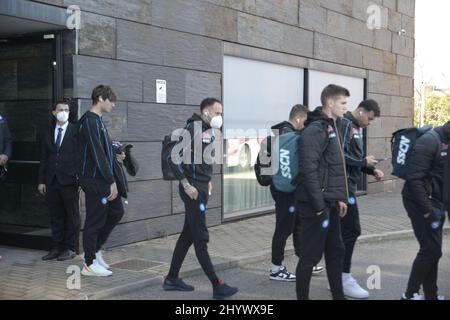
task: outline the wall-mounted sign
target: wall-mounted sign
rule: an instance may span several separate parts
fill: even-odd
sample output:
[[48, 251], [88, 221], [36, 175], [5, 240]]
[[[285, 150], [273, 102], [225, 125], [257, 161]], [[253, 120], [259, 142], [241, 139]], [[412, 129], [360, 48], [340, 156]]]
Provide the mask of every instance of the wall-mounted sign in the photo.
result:
[[166, 80], [156, 80], [156, 102], [159, 103], [167, 103], [167, 95], [166, 84]]

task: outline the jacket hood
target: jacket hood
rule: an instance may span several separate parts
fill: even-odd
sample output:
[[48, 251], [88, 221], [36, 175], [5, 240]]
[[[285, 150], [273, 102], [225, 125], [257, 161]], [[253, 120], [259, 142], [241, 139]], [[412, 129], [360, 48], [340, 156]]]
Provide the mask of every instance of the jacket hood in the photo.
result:
[[443, 127], [443, 131], [447, 138], [448, 139], [450, 140], [450, 121], [448, 122]]
[[202, 127], [204, 131], [205, 130], [211, 129], [211, 126], [202, 119], [201, 116], [195, 113], [187, 120], [187, 124], [188, 124], [200, 121], [202, 123]]
[[358, 128], [360, 128], [359, 124], [357, 120], [353, 115], [352, 112], [348, 111], [344, 116], [344, 118], [348, 119], [348, 120], [352, 121], [353, 124]]
[[93, 118], [98, 119], [100, 116], [95, 113], [91, 112], [92, 111], [88, 111], [84, 113], [82, 117], [78, 120], [78, 124], [79, 123], [81, 124], [85, 119], [89, 118]]
[[305, 123], [305, 127], [316, 121], [323, 121], [330, 122], [331, 119], [323, 112], [322, 107], [318, 107], [313, 111], [309, 112], [308, 115], [307, 119]]
[[285, 128], [288, 128], [292, 130], [292, 131], [296, 131], [296, 130], [293, 125], [289, 122], [288, 121], [284, 121], [271, 127], [272, 130], [281, 130]]

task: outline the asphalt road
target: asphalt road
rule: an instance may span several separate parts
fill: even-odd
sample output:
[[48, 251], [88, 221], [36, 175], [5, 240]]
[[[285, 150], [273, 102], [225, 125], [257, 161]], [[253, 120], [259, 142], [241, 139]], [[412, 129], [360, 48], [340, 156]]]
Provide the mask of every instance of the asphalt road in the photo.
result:
[[[364, 244], [356, 247], [354, 259], [353, 274], [363, 287], [367, 288], [367, 280], [372, 274], [368, 274], [368, 268], [373, 265], [380, 269], [380, 288], [370, 290], [372, 300], [399, 300], [405, 289], [413, 260], [418, 249], [418, 245], [415, 239], [411, 239]], [[291, 300], [296, 298], [295, 291], [295, 283], [282, 283], [270, 281], [268, 277], [268, 271], [271, 265], [269, 260], [221, 272], [218, 275], [228, 283], [239, 287], [240, 291], [232, 300]], [[212, 288], [205, 275], [185, 279], [185, 281], [195, 286], [196, 290], [192, 293], [164, 292], [160, 286], [151, 287], [124, 295], [113, 297], [114, 300], [207, 300], [212, 298]], [[444, 240], [444, 254], [440, 264], [439, 282], [440, 294], [450, 298], [450, 236], [446, 236]], [[327, 288], [327, 278], [325, 273], [312, 279], [310, 299], [317, 300], [328, 300], [332, 298]], [[286, 259], [285, 263], [289, 270], [294, 272], [298, 260], [295, 256], [291, 256]]]

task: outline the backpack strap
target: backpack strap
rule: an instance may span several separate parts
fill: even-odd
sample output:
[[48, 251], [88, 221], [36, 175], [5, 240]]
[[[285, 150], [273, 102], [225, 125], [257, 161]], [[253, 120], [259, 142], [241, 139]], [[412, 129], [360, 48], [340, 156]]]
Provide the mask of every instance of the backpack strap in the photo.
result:
[[438, 147], [437, 152], [435, 156], [435, 163], [433, 164], [437, 164], [441, 155], [442, 149], [442, 138], [440, 134], [434, 129], [433, 129], [428, 132], [436, 139], [438, 143]]

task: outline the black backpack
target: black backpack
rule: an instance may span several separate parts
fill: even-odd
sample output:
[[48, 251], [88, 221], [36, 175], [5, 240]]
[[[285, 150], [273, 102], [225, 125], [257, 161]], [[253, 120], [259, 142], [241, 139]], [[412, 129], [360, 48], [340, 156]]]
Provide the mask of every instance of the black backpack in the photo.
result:
[[[172, 140], [172, 134], [165, 136], [162, 142], [161, 161], [161, 167], [163, 175], [163, 180], [168, 181], [176, 181], [177, 179], [174, 174], [170, 165], [169, 161], [173, 161], [171, 159], [171, 152], [175, 145], [177, 145], [180, 140], [180, 136], [178, 140]], [[189, 124], [184, 128], [184, 130], [188, 130]]]
[[178, 179], [176, 179], [171, 167], [169, 161], [171, 161], [170, 156], [173, 148], [178, 142], [178, 140], [173, 141], [172, 139], [172, 135], [166, 135], [162, 143], [161, 162], [161, 167], [163, 175], [163, 179], [167, 181], [174, 181]]
[[259, 184], [264, 187], [270, 186], [272, 182], [272, 176], [270, 175], [261, 175], [261, 173], [262, 169], [266, 169], [271, 167], [271, 163], [265, 164], [261, 164], [261, 162], [260, 157], [261, 153], [265, 153], [266, 157], [270, 158], [271, 156], [271, 136], [266, 137], [261, 144], [261, 149], [259, 153], [258, 154], [256, 162], [254, 168], [256, 178]]
[[394, 132], [391, 140], [392, 164], [393, 170], [392, 175], [396, 176], [406, 181], [408, 174], [408, 162], [413, 150], [416, 143], [419, 138], [428, 132], [434, 136], [439, 142], [439, 149], [436, 157], [440, 156], [441, 140], [439, 133], [435, 131], [431, 125], [429, 125], [419, 128], [412, 128], [402, 129]]

